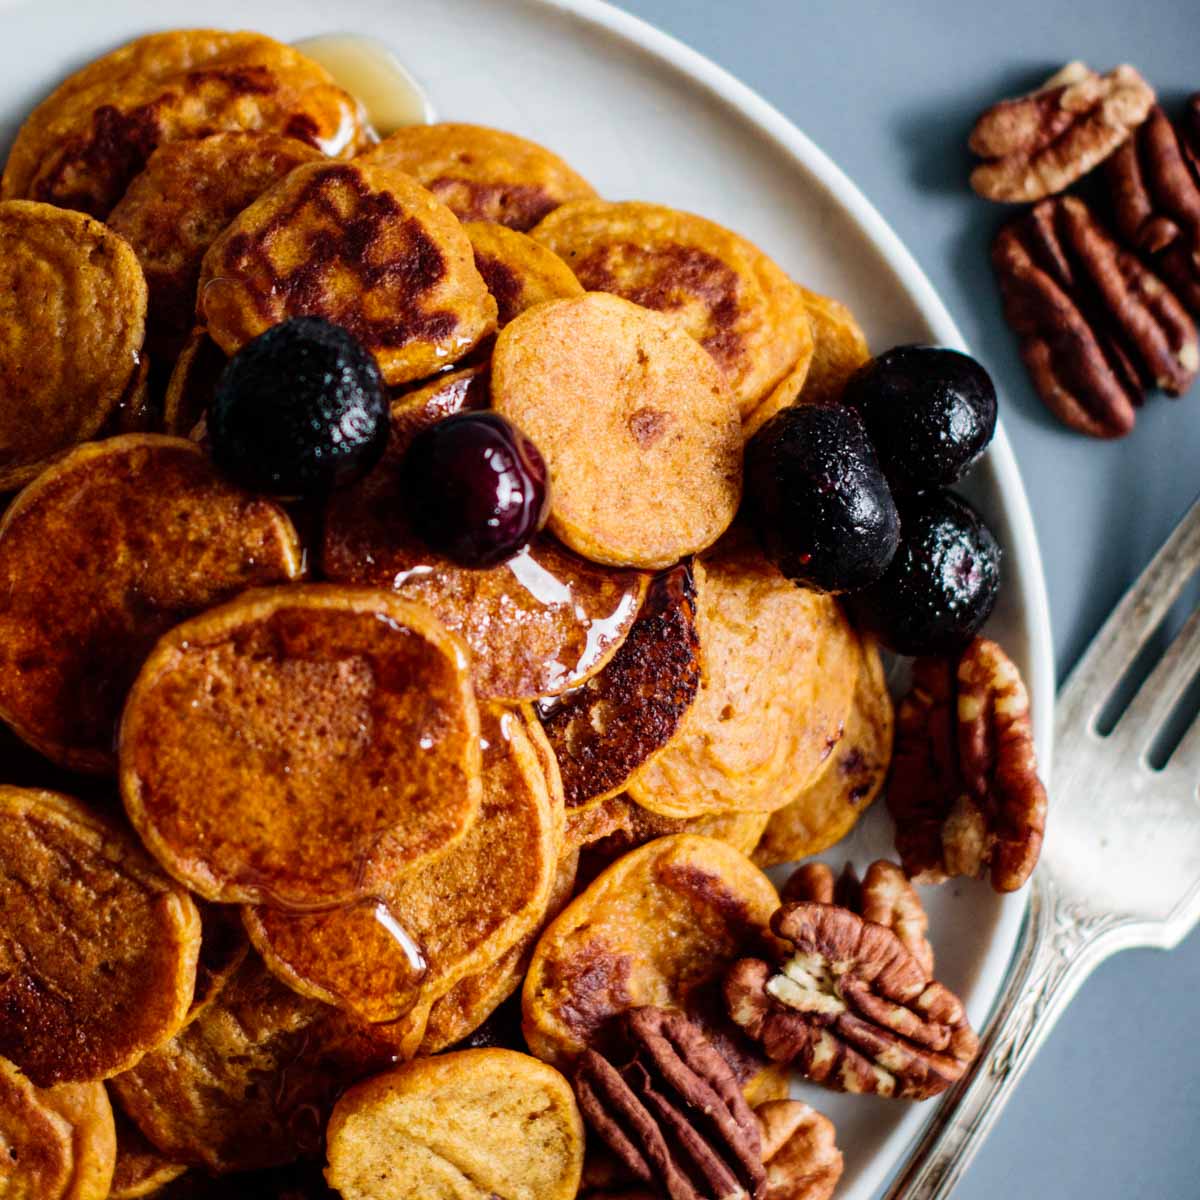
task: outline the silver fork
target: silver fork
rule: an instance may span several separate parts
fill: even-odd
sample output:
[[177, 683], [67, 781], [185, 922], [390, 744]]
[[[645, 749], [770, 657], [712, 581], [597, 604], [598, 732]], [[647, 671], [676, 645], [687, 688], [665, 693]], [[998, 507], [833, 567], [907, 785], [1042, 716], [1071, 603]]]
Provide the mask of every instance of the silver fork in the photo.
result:
[[1150, 766], [1146, 754], [1200, 666], [1200, 610], [1194, 611], [1107, 736], [1096, 731], [1100, 711], [1200, 564], [1200, 503], [1198, 499], [1116, 609], [1062, 687], [1057, 704], [1047, 837], [1042, 858], [1033, 880], [1025, 924], [1004, 989], [982, 1039], [981, 1053], [971, 1070], [948, 1095], [886, 1195], [887, 1200], [942, 1200], [955, 1187], [1060, 1014], [1093, 969], [1112, 954], [1137, 945], [1173, 949], [1200, 918], [1200, 720], [1194, 721], [1161, 771]]

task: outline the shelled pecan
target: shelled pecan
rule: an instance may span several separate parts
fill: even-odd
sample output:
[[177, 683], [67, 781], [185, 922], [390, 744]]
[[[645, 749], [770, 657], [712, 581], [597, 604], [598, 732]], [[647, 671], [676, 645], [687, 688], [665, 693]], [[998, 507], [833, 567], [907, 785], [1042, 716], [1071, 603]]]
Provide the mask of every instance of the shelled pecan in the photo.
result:
[[1116, 230], [1129, 245], [1145, 254], [1187, 307], [1200, 313], [1200, 184], [1190, 168], [1179, 136], [1161, 107], [1155, 106], [1146, 121], [1106, 162], [1105, 172]]
[[767, 1174], [765, 1200], [830, 1200], [843, 1172], [843, 1157], [836, 1144], [834, 1126], [828, 1119], [808, 1105], [795, 1100], [777, 1100], [763, 1103], [754, 1109], [762, 1130], [762, 1152]]
[[1176, 396], [1188, 388], [1200, 367], [1196, 326], [1174, 293], [1131, 252], [1121, 249], [1101, 227], [1082, 200], [1073, 196], [1044, 201], [1001, 228], [993, 244], [992, 257], [1009, 324], [1020, 337], [1022, 357], [1042, 400], [1069, 427], [1096, 437], [1120, 437], [1131, 429], [1145, 389], [1155, 385]]
[[984, 160], [971, 174], [971, 186], [986, 199], [1009, 202], [1030, 202], [1060, 193], [1108, 157], [1145, 118], [1156, 98], [1153, 90], [1133, 67], [1123, 64], [1102, 76], [1079, 61], [1068, 64], [1032, 93], [999, 102], [980, 116], [969, 138], [969, 148]]
[[781, 964], [750, 958], [738, 960], [726, 975], [725, 992], [731, 1018], [758, 1042], [773, 1061], [786, 1062], [812, 1080], [837, 1090], [923, 1100], [943, 1091], [960, 1078], [978, 1051], [978, 1040], [968, 1024], [961, 1002], [942, 984], [931, 979], [891, 930], [838, 906], [812, 902], [785, 904], [772, 918], [772, 930], [794, 948]]
[[697, 1025], [682, 1014], [650, 1006], [625, 1012], [608, 1056], [587, 1049], [576, 1067], [574, 1085], [585, 1120], [639, 1183], [660, 1188], [670, 1200], [703, 1200], [707, 1197], [764, 1199], [766, 1179], [759, 1126], [728, 1064]]

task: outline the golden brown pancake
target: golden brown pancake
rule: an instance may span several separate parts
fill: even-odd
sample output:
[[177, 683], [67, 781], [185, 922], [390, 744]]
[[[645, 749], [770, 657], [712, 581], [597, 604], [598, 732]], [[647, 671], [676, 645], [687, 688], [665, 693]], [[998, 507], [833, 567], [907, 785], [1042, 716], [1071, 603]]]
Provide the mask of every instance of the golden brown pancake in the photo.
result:
[[95, 435], [111, 419], [137, 375], [144, 333], [147, 297], [146, 285], [135, 255], [126, 242], [89, 217], [29, 201], [0, 202], [0, 492], [10, 491], [36, 476], [50, 457]]
[[398, 170], [358, 163], [312, 163], [299, 167], [243, 211], [211, 245], [202, 262], [197, 311], [214, 339], [229, 356], [272, 325], [295, 315], [319, 316], [345, 327], [375, 355], [386, 383], [392, 386], [424, 377], [460, 359], [495, 328], [497, 307], [475, 265], [469, 239], [454, 215], [427, 191]]
[[584, 1128], [569, 1082], [552, 1068], [524, 1054], [502, 1049], [478, 1049], [421, 1059], [356, 1086], [338, 1101], [331, 1118], [327, 1140], [328, 1180], [346, 1200], [463, 1200], [467, 1197], [500, 1197], [524, 1200], [574, 1200], [580, 1180], [584, 1147]]
[[180, 30], [144, 36], [96, 60], [66, 80], [32, 112], [18, 132], [0, 182], [0, 197], [36, 199], [106, 217], [157, 145], [227, 130], [256, 130], [296, 137], [331, 155], [354, 154], [368, 142], [365, 116], [359, 103], [334, 84], [328, 72], [296, 50], [260, 34], [205, 30]]
[[682, 834], [660, 838], [622, 857], [589, 885], [541, 935], [523, 989], [523, 1028], [531, 1051], [555, 1065], [567, 1062], [595, 1042], [611, 1017], [630, 1008], [650, 1004], [676, 1008], [689, 1008], [692, 993], [723, 975], [725, 968], [763, 933], [779, 902], [774, 886], [743, 854], [711, 838]]
[[192, 1021], [201, 1010], [214, 1000], [245, 959], [249, 946], [239, 910], [236, 906], [215, 904], [197, 900], [201, 918], [202, 934], [194, 995], [187, 1019]]
[[107, 224], [130, 243], [141, 263], [150, 292], [146, 342], [152, 354], [173, 357], [178, 354], [194, 322], [201, 262], [209, 246], [240, 212], [297, 166], [324, 158], [319, 150], [297, 139], [269, 133], [239, 131], [219, 133], [207, 137], [166, 143], [155, 150], [107, 219]]
[[742, 414], [749, 413], [783, 378], [811, 354], [813, 341], [801, 291], [772, 260], [747, 240], [713, 222], [660, 205], [592, 199], [562, 206], [534, 229], [531, 234], [565, 260], [586, 290], [614, 293], [643, 306], [675, 315], [716, 361]]
[[880, 792], [891, 762], [894, 717], [893, 706], [878, 648], [871, 640], [861, 641], [861, 661], [852, 704], [843, 735], [818, 776], [795, 800], [772, 814], [753, 859], [762, 866], [771, 866], [818, 854], [847, 835]]
[[113, 1174], [116, 1144], [112, 1109], [102, 1083], [65, 1084], [39, 1089], [7, 1059], [0, 1058], [0, 1194], [7, 1200], [105, 1200]]
[[457, 123], [442, 123], [427, 125], [411, 125], [397, 131], [360, 157], [361, 161], [384, 164], [410, 174], [431, 191], [463, 221], [489, 221], [524, 232], [564, 202], [594, 196], [594, 189], [559, 157], [543, 147], [511, 133], [480, 126]]
[[142, 1197], [157, 1195], [167, 1184], [183, 1175], [187, 1169], [186, 1165], [172, 1161], [155, 1148], [118, 1106], [114, 1111], [116, 1127], [116, 1161], [108, 1200], [137, 1200]]
[[393, 402], [391, 439], [382, 461], [362, 482], [334, 493], [325, 517], [321, 563], [325, 576], [333, 581], [393, 588], [404, 597], [428, 606], [447, 627], [461, 636], [472, 651], [472, 677], [479, 698], [518, 701], [558, 694], [581, 683], [604, 666], [618, 649], [635, 620], [649, 581], [642, 572], [609, 570], [580, 559], [547, 535], [538, 538], [507, 563], [484, 569], [464, 568], [431, 551], [416, 535], [405, 516], [398, 475], [404, 453], [416, 432], [447, 414], [487, 405], [486, 368], [476, 367], [449, 374]]
[[169, 1159], [221, 1173], [285, 1164], [320, 1150], [326, 1115], [336, 1096], [348, 1084], [396, 1061], [384, 1034], [351, 1025], [339, 1011], [293, 992], [271, 975], [254, 955], [237, 971], [220, 997], [171, 1041], [109, 1084], [122, 1107], [151, 1143]]
[[855, 371], [869, 360], [870, 354], [866, 337], [850, 309], [839, 301], [800, 287], [813, 331], [815, 346], [810, 370], [801, 393], [803, 403], [833, 403], [839, 401], [846, 384]]
[[728, 811], [769, 812], [787, 805], [814, 780], [844, 733], [859, 669], [858, 639], [834, 599], [788, 582], [740, 532], [702, 559], [704, 570], [698, 593], [699, 634], [706, 670], [700, 693], [672, 742], [630, 780], [628, 793], [641, 806], [670, 818]]
[[518, 715], [489, 704], [481, 710], [483, 796], [478, 817], [462, 839], [428, 866], [387, 882], [369, 899], [322, 913], [296, 913], [262, 907], [245, 909], [246, 929], [270, 969], [298, 992], [343, 1007], [370, 1023], [398, 1020], [421, 1003], [426, 1008], [463, 978], [488, 968], [537, 924], [545, 910], [556, 873], [562, 817], [554, 811], [538, 758]]
[[742, 440], [739, 413], [711, 359], [676, 321], [614, 296], [592, 291], [576, 298], [546, 303], [525, 312], [499, 333], [494, 351], [491, 382], [493, 407], [533, 438], [547, 464], [551, 485], [550, 530], [571, 548], [597, 563], [660, 569], [712, 544], [730, 524], [741, 495]]
[[743, 417], [743, 438], [748, 440], [769, 420], [780, 412], [796, 403], [805, 385], [811, 368], [812, 359], [809, 355], [802, 358], [797, 366], [793, 368], [751, 412]]
[[165, 432], [180, 437], [189, 437], [198, 423], [205, 415], [215, 393], [217, 382], [228, 361], [225, 355], [203, 328], [195, 328], [188, 336], [169, 377], [164, 400], [163, 425]]
[[566, 803], [570, 809], [618, 794], [633, 773], [669, 742], [697, 696], [702, 675], [701, 650], [696, 622], [695, 587], [692, 564], [685, 564], [655, 578], [629, 635], [605, 668], [579, 687], [537, 706], [562, 776]]
[[180, 1029], [192, 998], [200, 939], [200, 916], [186, 892], [174, 885], [124, 829], [60, 794], [0, 787], [0, 1049], [40, 1086], [102, 1079], [128, 1068]]
[[485, 222], [472, 222], [464, 226], [473, 246], [475, 264], [498, 305], [498, 327], [502, 328], [522, 312], [538, 303], [582, 294], [583, 288], [565, 263], [545, 247], [524, 234], [501, 225]]
[[130, 435], [80, 446], [55, 463], [17, 497], [0, 520], [0, 718], [47, 757], [75, 770], [99, 773], [115, 769], [114, 732], [129, 687], [158, 636], [179, 621], [254, 585], [296, 578], [302, 571], [301, 552], [291, 521], [277, 505], [228, 483], [195, 444], [157, 435]]
[[159, 641], [131, 690], [120, 732], [120, 783], [126, 810], [144, 842], [169, 870], [208, 900], [314, 907], [362, 899], [458, 840], [474, 822], [480, 803], [479, 717], [467, 672], [467, 651], [424, 609], [382, 591], [311, 585], [258, 590], [177, 626]]

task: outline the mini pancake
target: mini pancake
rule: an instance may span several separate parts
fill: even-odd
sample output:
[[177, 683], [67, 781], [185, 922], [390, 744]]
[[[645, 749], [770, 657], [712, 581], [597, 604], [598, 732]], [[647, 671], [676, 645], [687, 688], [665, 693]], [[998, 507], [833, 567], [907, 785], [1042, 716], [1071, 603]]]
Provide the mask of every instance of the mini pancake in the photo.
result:
[[534, 440], [546, 461], [551, 483], [550, 529], [566, 544], [591, 560], [612, 565], [663, 568], [712, 544], [730, 524], [741, 495], [742, 440], [739, 414], [710, 358], [676, 321], [614, 296], [595, 292], [545, 304], [525, 312], [500, 332], [493, 352], [492, 405]]
[[371, 1031], [350, 1025], [339, 1011], [293, 992], [270, 974], [254, 955], [237, 971], [220, 997], [170, 1042], [109, 1083], [122, 1108], [149, 1141], [170, 1160], [224, 1173], [286, 1164], [320, 1150], [325, 1117], [343, 1087], [394, 1062], [394, 1048]]
[[157, 1195], [167, 1184], [183, 1175], [187, 1168], [185, 1164], [173, 1162], [154, 1147], [118, 1106], [114, 1111], [116, 1127], [116, 1162], [112, 1177], [111, 1190], [107, 1193], [109, 1200], [137, 1200], [142, 1197]]
[[788, 373], [812, 354], [812, 335], [799, 287], [769, 258], [747, 240], [711, 221], [663, 206], [638, 202], [612, 202], [594, 199], [562, 206], [534, 229], [531, 234], [565, 260], [586, 290], [613, 293], [643, 306], [673, 314], [712, 355], [743, 415], [753, 410]]
[[462, 839], [423, 869], [392, 880], [366, 901], [321, 913], [296, 913], [261, 907], [244, 910], [247, 932], [270, 969], [296, 991], [347, 1009], [368, 1022], [399, 1020], [421, 1001], [427, 1007], [461, 979], [488, 968], [541, 920], [554, 882], [561, 834], [561, 815], [555, 813], [537, 755], [518, 715], [487, 705], [481, 712], [483, 794], [478, 817]]
[[835, 403], [839, 401], [846, 384], [855, 371], [871, 358], [866, 337], [850, 309], [841, 302], [800, 287], [813, 331], [815, 344], [810, 370], [800, 395], [803, 403]]
[[410, 174], [446, 204], [463, 221], [488, 221], [522, 231], [528, 230], [563, 202], [595, 196], [594, 189], [553, 152], [512, 133], [469, 124], [439, 123], [403, 127], [359, 157], [363, 162], [383, 164]]
[[176, 627], [159, 641], [130, 692], [120, 731], [120, 783], [126, 810], [143, 840], [165, 866], [207, 900], [314, 907], [360, 900], [461, 838], [478, 813], [480, 793], [479, 717], [467, 673], [467, 652], [425, 609], [380, 591], [311, 585], [254, 591]]
[[0, 1058], [0, 1191], [6, 1200], [104, 1200], [108, 1197], [116, 1153], [113, 1113], [102, 1083], [64, 1084], [49, 1088], [38, 1088], [7, 1059]]
[[649, 1004], [686, 1009], [693, 992], [722, 976], [726, 968], [762, 937], [779, 902], [774, 886], [745, 856], [721, 842], [687, 833], [657, 839], [621, 858], [587, 887], [545, 931], [537, 946], [523, 989], [523, 1026], [527, 1042], [537, 1056], [558, 1065], [572, 1059], [595, 1042], [611, 1018], [632, 1007]]
[[154, 355], [176, 356], [193, 326], [201, 261], [212, 242], [243, 209], [299, 165], [324, 158], [320, 151], [305, 142], [275, 134], [238, 131], [167, 143], [155, 150], [107, 219], [107, 224], [133, 247], [145, 274], [150, 294], [146, 344]]
[[326, 512], [321, 557], [322, 572], [333, 581], [392, 588], [404, 597], [425, 605], [450, 629], [462, 637], [472, 652], [472, 677], [479, 698], [514, 702], [561, 693], [581, 683], [611, 660], [634, 623], [648, 585], [648, 577], [637, 571], [615, 571], [586, 562], [543, 535], [506, 563], [487, 569], [464, 568], [431, 551], [416, 535], [405, 517], [399, 479], [400, 464], [413, 435], [420, 429], [453, 412], [487, 406], [486, 368], [475, 367], [449, 374], [393, 402], [391, 441], [380, 464], [363, 481], [335, 493]]
[[160, 635], [181, 620], [254, 585], [297, 578], [304, 567], [295, 529], [281, 507], [228, 483], [196, 445], [179, 439], [145, 434], [118, 437], [77, 447], [45, 471], [15, 499], [0, 521], [0, 718], [47, 757], [74, 770], [101, 774], [115, 769], [114, 736], [123, 703], [140, 666]]
[[62, 794], [0, 787], [0, 1053], [10, 1058], [39, 1086], [103, 1079], [125, 1069], [174, 1035], [184, 1022], [192, 997], [200, 939], [200, 916], [186, 892], [174, 885], [125, 831]]
[[359, 103], [337, 86], [323, 68], [294, 49], [259, 34], [210, 30], [181, 30], [144, 36], [90, 63], [69, 78], [36, 107], [19, 130], [0, 181], [0, 197], [36, 199], [105, 218], [158, 145], [227, 130], [257, 130], [296, 137], [331, 155], [355, 153], [368, 142], [365, 115]]
[[672, 742], [632, 778], [627, 791], [639, 805], [666, 817], [688, 817], [727, 811], [769, 812], [789, 804], [814, 780], [842, 736], [849, 714], [860, 663], [857, 637], [834, 599], [790, 583], [739, 533], [703, 559], [704, 572], [698, 592], [699, 631], [706, 672], [699, 695]]
[[358, 163], [313, 163], [299, 167], [239, 214], [210, 247], [203, 259], [197, 303], [199, 317], [228, 356], [268, 328], [292, 316], [317, 315], [345, 327], [375, 355], [385, 382], [393, 386], [426, 376], [461, 358], [496, 327], [497, 306], [475, 266], [469, 239], [452, 212], [401, 171]]
[[526, 1055], [504, 1049], [476, 1049], [421, 1059], [351, 1088], [336, 1105], [330, 1121], [327, 1140], [327, 1179], [345, 1200], [460, 1200], [467, 1196], [491, 1196], [525, 1200], [574, 1200], [580, 1182], [584, 1147], [584, 1127], [569, 1082], [554, 1069]]
[[522, 312], [538, 303], [582, 294], [584, 290], [567, 265], [547, 248], [526, 235], [501, 225], [484, 222], [472, 222], [464, 226], [473, 246], [475, 264], [498, 305], [498, 327], [502, 328]]
[[418, 1055], [431, 1055], [451, 1047], [474, 1032], [520, 988], [535, 946], [544, 928], [565, 908], [574, 890], [579, 858], [578, 852], [570, 851], [560, 856], [547, 904], [538, 924], [528, 932], [497, 961], [480, 973], [463, 978], [431, 1005]]
[[796, 403], [806, 383], [811, 367], [811, 354], [801, 359], [798, 365], [782, 379], [768, 395], [748, 414], [743, 418], [743, 437], [747, 441], [769, 420], [780, 412]]
[[763, 867], [794, 861], [820, 853], [846, 836], [880, 792], [889, 769], [892, 754], [894, 711], [878, 647], [870, 640], [861, 641], [861, 661], [853, 701], [843, 734], [820, 774], [795, 800], [772, 814], [753, 858]]
[[14, 201], [0, 203], [0, 492], [13, 490], [36, 476], [54, 454], [94, 436], [113, 417], [137, 374], [144, 334], [147, 298], [146, 284], [135, 254], [125, 241], [91, 218], [42, 204]]
[[188, 336], [171, 372], [164, 397], [163, 425], [166, 432], [179, 437], [189, 437], [200, 420], [204, 417], [213, 398], [218, 380], [228, 361], [225, 355], [203, 328], [195, 328]]
[[701, 650], [696, 622], [695, 585], [692, 564], [685, 564], [655, 578], [630, 633], [606, 667], [578, 688], [537, 706], [562, 776], [566, 805], [571, 809], [618, 794], [634, 772], [670, 741], [697, 695], [702, 675]]
[[193, 1020], [200, 1011], [214, 1000], [245, 959], [250, 946], [237, 907], [200, 902], [196, 903], [200, 912], [202, 933], [194, 995], [187, 1019]]

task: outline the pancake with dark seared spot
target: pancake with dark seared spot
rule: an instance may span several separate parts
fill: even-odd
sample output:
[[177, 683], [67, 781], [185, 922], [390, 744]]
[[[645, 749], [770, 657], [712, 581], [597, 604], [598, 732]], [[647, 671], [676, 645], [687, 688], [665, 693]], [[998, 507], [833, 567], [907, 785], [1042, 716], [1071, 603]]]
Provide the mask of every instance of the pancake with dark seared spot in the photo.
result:
[[562, 821], [556, 813], [536, 754], [519, 715], [495, 706], [485, 706], [481, 713], [483, 799], [477, 819], [460, 841], [420, 871], [403, 874], [381, 887], [369, 900], [323, 913], [300, 914], [262, 907], [245, 910], [246, 929], [270, 969], [299, 992], [344, 1007], [368, 1022], [398, 1020], [421, 1002], [426, 1009], [460, 979], [488, 968], [537, 924], [546, 908], [556, 870]]
[[134, 253], [125, 241], [88, 216], [26, 201], [0, 202], [0, 493], [13, 490], [35, 477], [53, 455], [95, 436], [115, 416], [124, 397], [137, 386], [147, 304], [146, 284]]
[[526, 235], [501, 225], [484, 222], [471, 222], [465, 226], [473, 247], [475, 264], [498, 305], [498, 327], [502, 328], [523, 311], [538, 303], [581, 294], [584, 289], [566, 264], [547, 248]]
[[228, 130], [255, 130], [295, 137], [331, 155], [350, 155], [367, 145], [369, 135], [361, 105], [335, 84], [327, 71], [297, 50], [259, 34], [210, 30], [181, 30], [143, 36], [90, 63], [65, 81], [31, 113], [18, 132], [0, 182], [0, 197], [37, 199], [105, 218], [158, 145]]
[[298, 165], [324, 158], [320, 151], [307, 143], [281, 135], [238, 131], [164, 144], [155, 150], [107, 219], [107, 224], [130, 243], [139, 259], [149, 287], [147, 345], [153, 356], [176, 357], [194, 323], [201, 262], [209, 246], [240, 212]]
[[655, 578], [628, 637], [606, 667], [577, 689], [537, 706], [562, 774], [566, 804], [570, 809], [617, 794], [632, 775], [671, 739], [698, 692], [702, 675], [701, 650], [696, 624], [693, 565], [685, 564]]
[[463, 221], [488, 221], [525, 232], [563, 203], [595, 196], [595, 190], [559, 157], [545, 148], [515, 134], [481, 126], [457, 123], [404, 126], [359, 157], [361, 161], [384, 164], [408, 173], [439, 197]]
[[117, 1104], [114, 1110], [116, 1130], [116, 1160], [108, 1200], [137, 1200], [142, 1197], [155, 1196], [168, 1184], [183, 1175], [187, 1168], [186, 1164], [175, 1162], [154, 1147]]
[[416, 535], [405, 516], [399, 473], [403, 455], [416, 432], [450, 413], [487, 406], [487, 368], [475, 367], [443, 376], [427, 386], [399, 397], [392, 405], [392, 435], [382, 461], [362, 482], [334, 493], [325, 517], [321, 564], [325, 577], [341, 582], [393, 588], [402, 596], [428, 606], [447, 627], [461, 635], [471, 649], [473, 682], [480, 698], [517, 701], [558, 694], [581, 683], [609, 662], [634, 623], [648, 583], [643, 572], [614, 570], [584, 561], [547, 536], [540, 537], [507, 563], [484, 569], [464, 568], [430, 550]]
[[176, 360], [168, 381], [164, 399], [163, 416], [163, 431], [178, 437], [190, 437], [197, 424], [205, 415], [215, 393], [216, 385], [228, 361], [224, 353], [203, 328], [195, 328], [188, 336]]
[[799, 363], [811, 355], [813, 340], [801, 291], [778, 266], [748, 240], [706, 219], [663, 206], [637, 202], [610, 202], [596, 199], [564, 205], [536, 227], [530, 234], [564, 259], [586, 290], [611, 292], [649, 308], [674, 314], [712, 355], [745, 416]]
[[474, 264], [470, 240], [451, 211], [409, 177], [396, 169], [355, 163], [312, 163], [296, 169], [242, 212], [209, 248], [202, 263], [197, 312], [213, 338], [229, 356], [258, 334], [291, 316], [320, 316], [346, 328], [375, 355], [386, 383], [392, 386], [422, 378], [459, 360], [496, 328], [496, 304]]
[[364, 899], [458, 841], [474, 822], [480, 803], [479, 720], [463, 645], [424, 608], [377, 590], [310, 585], [258, 590], [177, 626], [161, 639], [143, 667], [128, 699], [120, 731], [120, 783], [126, 810], [144, 842], [171, 873], [209, 900], [319, 908]]
[[61, 794], [0, 787], [0, 997], [0, 1053], [11, 1059], [38, 1085], [99, 1080], [126, 1069], [181, 1028], [192, 998], [200, 940], [200, 917], [188, 894], [166, 877], [127, 830]]
[[141, 664], [159, 636], [176, 623], [251, 586], [296, 578], [302, 571], [300, 547], [290, 520], [276, 504], [231, 485], [193, 443], [157, 435], [131, 435], [80, 446], [51, 466], [15, 499], [0, 521], [0, 718], [48, 758], [76, 770], [103, 774], [115, 768], [114, 735], [127, 692]]

